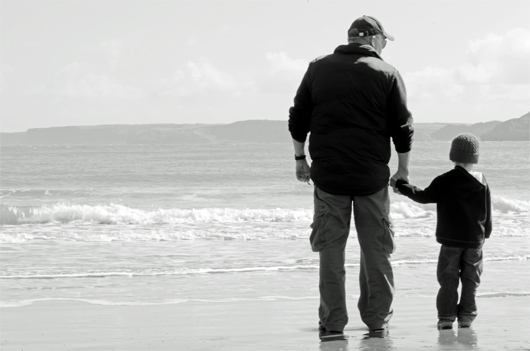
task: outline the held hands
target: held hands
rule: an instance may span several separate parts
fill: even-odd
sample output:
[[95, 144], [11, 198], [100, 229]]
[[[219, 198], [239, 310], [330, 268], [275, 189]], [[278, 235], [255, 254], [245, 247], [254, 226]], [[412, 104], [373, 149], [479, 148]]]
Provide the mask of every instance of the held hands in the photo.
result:
[[408, 183], [409, 183], [409, 178], [408, 173], [405, 173], [398, 171], [391, 177], [390, 181], [390, 185], [393, 189], [394, 193], [401, 194], [401, 193], [397, 187], [396, 188], [396, 183], [398, 179], [401, 179]]
[[308, 183], [310, 186], [310, 167], [306, 159], [302, 159], [304, 160], [300, 160], [296, 161], [296, 177], [298, 181]]

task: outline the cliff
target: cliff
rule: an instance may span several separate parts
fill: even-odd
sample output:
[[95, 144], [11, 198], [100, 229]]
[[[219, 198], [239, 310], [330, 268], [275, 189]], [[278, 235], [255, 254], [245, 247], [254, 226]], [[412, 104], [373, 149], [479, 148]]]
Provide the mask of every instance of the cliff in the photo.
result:
[[480, 138], [483, 134], [491, 131], [498, 125], [502, 123], [498, 121], [492, 121], [490, 122], [480, 123], [468, 125], [469, 124], [460, 124], [448, 125], [431, 134], [432, 138], [436, 140], [449, 141], [453, 140], [456, 136], [462, 133], [470, 133]]
[[280, 121], [257, 120], [253, 121], [243, 121], [225, 125], [203, 124], [157, 124], [135, 125], [107, 125], [59, 127], [31, 129], [24, 133], [0, 133], [0, 146], [28, 145], [82, 145], [127, 144], [182, 144], [205, 143], [242, 142], [290, 142], [290, 136], [287, 129], [287, 121]]
[[526, 141], [530, 140], [530, 112], [519, 118], [509, 120], [498, 125], [490, 131], [482, 135], [481, 139], [485, 141]]
[[[0, 133], [0, 146], [30, 145], [76, 145], [83, 144], [88, 145], [121, 144], [181, 144], [204, 143], [212, 144], [219, 143], [261, 143], [292, 142], [288, 130], [287, 121], [255, 120], [249, 120], [228, 124], [160, 124], [77, 126], [30, 129], [26, 132], [18, 133]], [[439, 140], [452, 140], [458, 133], [469, 132], [484, 140], [530, 140], [529, 133], [529, 113], [522, 117], [504, 122], [496, 121], [469, 125], [463, 124], [431, 123], [414, 123], [415, 133], [414, 138], [416, 142]]]

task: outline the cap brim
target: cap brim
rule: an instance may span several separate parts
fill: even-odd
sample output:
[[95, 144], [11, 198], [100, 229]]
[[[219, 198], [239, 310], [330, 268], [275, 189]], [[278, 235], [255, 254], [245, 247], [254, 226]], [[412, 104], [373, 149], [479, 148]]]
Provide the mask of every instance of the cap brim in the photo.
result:
[[392, 35], [385, 31], [383, 31], [383, 36], [384, 34], [385, 38], [391, 41], [394, 41], [395, 38]]

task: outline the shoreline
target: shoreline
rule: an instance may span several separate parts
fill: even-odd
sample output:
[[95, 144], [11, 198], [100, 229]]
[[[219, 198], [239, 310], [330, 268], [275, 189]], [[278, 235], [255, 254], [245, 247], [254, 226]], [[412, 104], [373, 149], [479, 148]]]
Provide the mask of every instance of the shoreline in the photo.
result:
[[479, 315], [470, 330], [456, 329], [439, 332], [436, 328], [436, 312], [433, 297], [396, 297], [394, 301], [394, 316], [390, 323], [390, 336], [384, 339], [364, 339], [364, 335], [368, 330], [361, 322], [355, 305], [357, 300], [351, 297], [348, 301], [350, 321], [345, 330], [349, 340], [319, 343], [317, 327], [318, 299], [214, 302], [188, 302], [169, 305], [119, 306], [95, 305], [81, 302], [65, 301], [38, 302], [29, 306], [0, 308], [0, 346], [3, 351], [18, 350], [240, 350], [354, 350], [360, 349], [379, 350], [395, 349], [402, 350], [455, 350], [472, 348], [476, 350], [498, 350], [502, 349], [521, 350], [530, 349], [530, 296], [479, 297], [478, 302]]

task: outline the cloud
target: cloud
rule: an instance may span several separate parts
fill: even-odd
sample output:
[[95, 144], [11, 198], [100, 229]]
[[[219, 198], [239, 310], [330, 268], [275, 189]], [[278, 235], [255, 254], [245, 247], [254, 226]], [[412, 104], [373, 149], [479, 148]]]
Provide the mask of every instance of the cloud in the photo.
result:
[[301, 73], [303, 74], [307, 68], [308, 64], [307, 60], [297, 59], [292, 59], [284, 52], [275, 53], [267, 52], [266, 54], [266, 58], [271, 65], [271, 73], [293, 73], [297, 74]]
[[4, 93], [8, 91], [9, 84], [11, 77], [15, 74], [16, 70], [13, 66], [5, 64], [0, 64], [0, 93]]
[[[187, 72], [191, 79], [192, 84], [199, 89], [211, 89], [221, 91], [230, 91], [237, 87], [235, 79], [230, 74], [219, 69], [210, 64], [206, 59], [202, 58], [199, 62], [187, 61]], [[178, 73], [182, 75], [182, 71]]]
[[477, 92], [478, 96], [487, 98], [490, 100], [498, 100], [526, 102], [527, 108], [530, 108], [530, 86], [527, 84], [485, 84], [479, 87]]
[[201, 57], [196, 60], [189, 60], [182, 66], [175, 68], [171, 77], [161, 79], [152, 90], [154, 95], [170, 98], [205, 99], [239, 98], [267, 94], [285, 94], [292, 99], [309, 63], [304, 60], [290, 58], [285, 52], [272, 53], [268, 51], [263, 57], [263, 61], [257, 60], [252, 68], [242, 69], [235, 68], [231, 72], [214, 65], [207, 57]]
[[122, 54], [122, 52], [124, 48], [124, 44], [116, 39], [115, 39], [104, 42], [100, 44], [102, 48], [108, 52], [109, 56], [109, 64], [111, 71], [117, 70], [116, 69], [117, 65], [120, 58]]
[[490, 34], [483, 38], [469, 43], [469, 47], [466, 56], [469, 61], [459, 68], [459, 72], [465, 81], [475, 83], [508, 84], [530, 84], [530, 30], [526, 29], [514, 29], [502, 35], [494, 34]]
[[44, 85], [31, 91], [31, 94], [47, 94], [58, 97], [65, 98], [105, 100], [133, 100], [145, 95], [141, 88], [122, 83], [112, 76], [96, 72], [87, 64], [77, 62], [73, 62], [59, 70], [51, 81]]
[[408, 94], [411, 98], [432, 99], [438, 99], [442, 97], [450, 99], [454, 99], [461, 95], [464, 91], [464, 87], [460, 84], [457, 81], [454, 70], [428, 66], [420, 71], [404, 74], [404, 78], [406, 85]]
[[297, 89], [308, 66], [308, 61], [300, 59], [292, 59], [284, 52], [273, 53], [269, 52], [266, 53], [267, 67], [258, 78], [259, 84], [259, 89], [261, 93], [272, 94], [289, 94], [290, 98], [293, 97]]
[[530, 102], [530, 31], [526, 29], [515, 29], [502, 34], [489, 34], [483, 38], [469, 42], [464, 61], [460, 66], [452, 68], [426, 67], [418, 71], [405, 73], [404, 77], [410, 99], [417, 99], [436, 100], [447, 99], [451, 101], [477, 99], [477, 101], [507, 100], [511, 101]]
[[307, 61], [292, 59], [284, 52], [272, 53], [263, 53], [262, 60], [257, 59], [250, 65], [246, 67], [233, 66], [233, 70], [227, 70], [206, 57], [190, 60], [179, 66], [174, 68], [173, 73], [170, 77], [160, 79], [151, 85], [151, 97], [160, 99], [161, 103], [170, 105], [177, 115], [188, 116], [191, 120], [196, 119], [215, 121], [229, 116], [240, 119], [249, 118], [261, 118], [274, 119], [285, 115], [307, 66]]
[[157, 83], [158, 87], [155, 87], [155, 95], [160, 95], [164, 97], [197, 98], [203, 97], [204, 99], [208, 98], [224, 96], [231, 97], [237, 97], [249, 92], [255, 90], [255, 83], [252, 76], [243, 72], [230, 73], [215, 66], [204, 56], [195, 61], [188, 60], [185, 66], [175, 69], [173, 74], [170, 78], [164, 79]]

